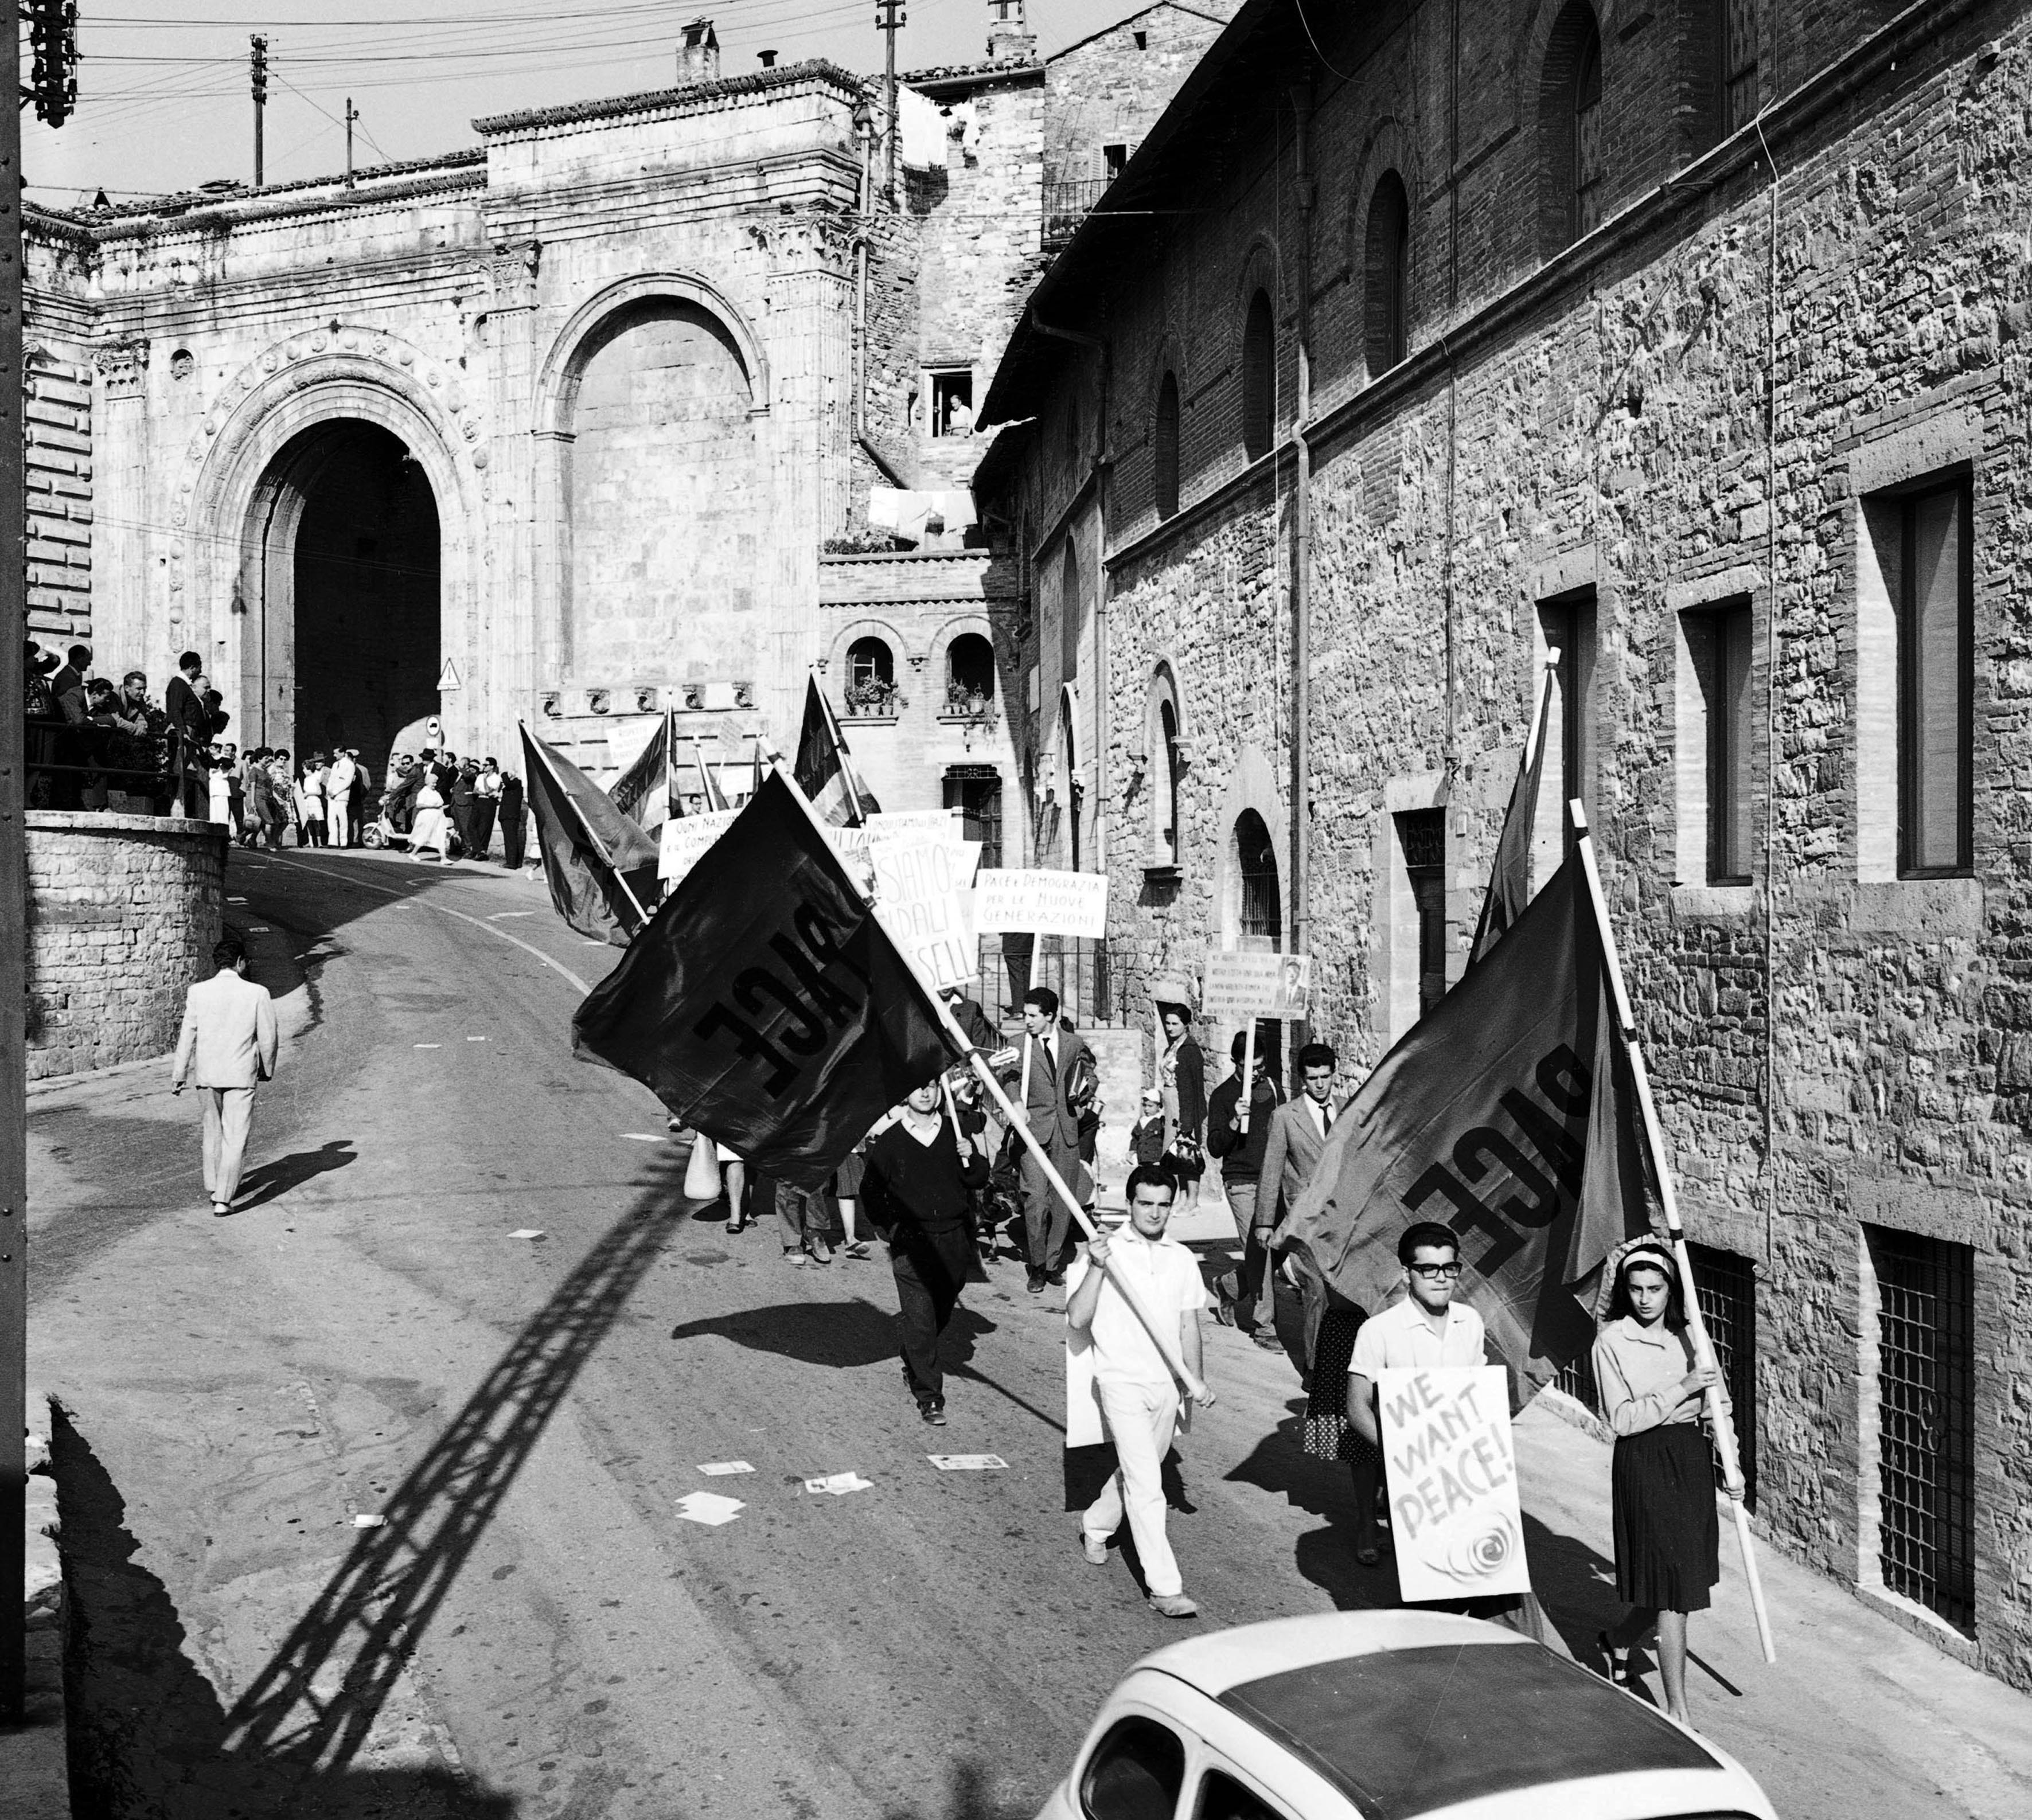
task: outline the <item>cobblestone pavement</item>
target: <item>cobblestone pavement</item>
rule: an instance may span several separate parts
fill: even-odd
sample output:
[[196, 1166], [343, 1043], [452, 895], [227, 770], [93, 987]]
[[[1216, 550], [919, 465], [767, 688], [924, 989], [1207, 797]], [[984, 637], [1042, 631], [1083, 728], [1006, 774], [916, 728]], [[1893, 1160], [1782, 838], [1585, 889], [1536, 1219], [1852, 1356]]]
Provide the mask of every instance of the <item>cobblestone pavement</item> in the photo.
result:
[[[928, 1441], [896, 1375], [888, 1271], [878, 1259], [792, 1271], [768, 1222], [737, 1237], [683, 1202], [658, 1110], [632, 1082], [570, 1057], [569, 1012], [611, 955], [570, 934], [525, 880], [368, 856], [236, 857], [228, 888], [293, 1035], [256, 1116], [251, 1206], [215, 1221], [199, 1190], [196, 1120], [155, 1065], [39, 1091], [33, 1101], [34, 1381], [70, 1412], [56, 1438], [88, 1625], [81, 1721], [113, 1814], [805, 1815], [914, 1820], [1032, 1813], [1107, 1690], [1135, 1658], [1178, 1634], [1148, 1612], [1126, 1569], [1086, 1568], [1063, 1505], [1059, 1322], [1005, 1262], [968, 1294], [950, 1427]], [[1763, 1667], [1728, 1564], [1718, 1610], [1696, 1621], [1695, 1717], [1757, 1773], [1787, 1816], [2018, 1815], [2032, 1809], [2032, 1703], [1947, 1660], [1813, 1574], [1768, 1560], [1781, 1659]], [[1351, 1561], [1345, 1479], [1302, 1454], [1290, 1365], [1222, 1329], [1208, 1349], [1221, 1402], [1195, 1424], [1175, 1542], [1209, 1626], [1380, 1602], [1389, 1583]], [[1534, 1568], [1555, 1620], [1582, 1661], [1609, 1615], [1605, 1450], [1537, 1408], [1519, 1423]], [[675, 1501], [703, 1489], [730, 1491], [747, 1509], [723, 1527], [681, 1521]], [[1002, 1455], [1007, 1471], [942, 1475], [924, 1457], [931, 1449]], [[873, 1484], [844, 1497], [804, 1494], [805, 1477], [852, 1469]], [[753, 1474], [712, 1479], [699, 1466], [736, 1458]]]

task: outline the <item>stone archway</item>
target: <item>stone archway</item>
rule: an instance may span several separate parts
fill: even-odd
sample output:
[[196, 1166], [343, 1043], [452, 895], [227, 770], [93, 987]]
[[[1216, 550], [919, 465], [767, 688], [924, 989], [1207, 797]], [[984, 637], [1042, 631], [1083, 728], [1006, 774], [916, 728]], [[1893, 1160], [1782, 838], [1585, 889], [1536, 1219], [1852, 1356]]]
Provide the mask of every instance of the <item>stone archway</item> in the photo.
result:
[[[465, 660], [465, 688], [425, 710], [442, 713], [455, 747], [465, 750], [487, 730], [486, 678], [471, 673], [471, 656], [479, 647], [484, 442], [474, 414], [465, 408], [456, 377], [409, 347], [358, 331], [372, 353], [323, 351], [326, 335], [278, 345], [237, 376], [191, 446], [192, 472], [174, 516], [182, 535], [171, 547], [170, 645], [201, 651], [248, 743], [297, 746], [293, 644], [297, 598], [295, 558], [306, 510], [316, 511], [319, 485], [372, 446], [387, 457], [396, 447], [415, 467], [413, 487], [426, 487], [438, 526], [437, 659]], [[303, 735], [315, 746], [324, 729], [313, 725]]]

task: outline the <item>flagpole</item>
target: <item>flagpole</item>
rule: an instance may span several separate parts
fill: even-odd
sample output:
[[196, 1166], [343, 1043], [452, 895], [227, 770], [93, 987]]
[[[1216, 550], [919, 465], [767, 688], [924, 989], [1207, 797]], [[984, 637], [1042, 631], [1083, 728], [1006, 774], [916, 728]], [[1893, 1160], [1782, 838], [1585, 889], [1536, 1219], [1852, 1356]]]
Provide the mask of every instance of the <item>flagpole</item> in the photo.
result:
[[[1551, 695], [1561, 655], [1560, 648], [1548, 646], [1545, 655], [1541, 684], [1520, 762], [1518, 780], [1529, 777], [1541, 754], [1548, 719]], [[1471, 957], [1480, 955], [1494, 896], [1492, 884], [1486, 891], [1474, 939], [1469, 951]]]
[[666, 819], [677, 818], [681, 813], [678, 808], [678, 761], [675, 747], [675, 710], [667, 706], [666, 718], [664, 807]]
[[[938, 1020], [956, 1052], [964, 1055], [983, 1085], [1089, 1241], [1100, 1236], [1077, 1198], [988, 1067], [985, 1058], [960, 1027], [945, 1001], [926, 979], [913, 956], [893, 939], [891, 945]], [[1104, 1262], [1102, 1270], [1144, 1326], [1171, 1373], [1194, 1400], [1205, 1397], [1205, 1382], [1186, 1366], [1181, 1354], [1177, 1329], [1167, 1332], [1135, 1289], [1111, 1263]], [[831, 832], [817, 815], [786, 766], [779, 762], [774, 767], [820, 837], [829, 841]]]
[[644, 908], [614, 858], [587, 820], [583, 811], [556, 771], [546, 743], [529, 731], [525, 721], [517, 720], [528, 745], [535, 750], [546, 766], [559, 794], [565, 799], [603, 863], [609, 868], [639, 917], [638, 928], [650, 921], [649, 913]]
[[709, 809], [715, 811], [724, 810], [727, 806], [716, 773], [708, 770], [699, 737], [695, 733], [690, 737], [694, 750], [695, 764], [701, 782], [701, 793]]
[[1718, 1362], [1701, 1311], [1686, 1235], [1679, 1218], [1671, 1168], [1599, 876], [1584, 805], [1576, 798], [1567, 804], [1612, 986], [1616, 1014], [1626, 1043], [1654, 1174], [1657, 1180], [1672, 1254], [1676, 1264], [1696, 1365], [1717, 1375], [1705, 1394], [1705, 1412], [1720, 1463], [1764, 1660], [1776, 1662], [1775, 1644], [1756, 1561], [1749, 1520], [1743, 1502], [1745, 1485], [1733, 1423], [1721, 1400]]

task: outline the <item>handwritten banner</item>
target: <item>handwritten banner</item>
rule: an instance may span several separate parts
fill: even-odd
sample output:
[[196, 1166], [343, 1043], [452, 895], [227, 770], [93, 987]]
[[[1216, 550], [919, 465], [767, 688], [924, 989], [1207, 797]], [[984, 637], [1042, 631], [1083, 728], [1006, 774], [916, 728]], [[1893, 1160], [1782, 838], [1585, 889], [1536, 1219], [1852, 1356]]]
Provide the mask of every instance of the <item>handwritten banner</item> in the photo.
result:
[[871, 845], [913, 842], [931, 839], [959, 840], [962, 831], [958, 816], [950, 810], [878, 812], [868, 816], [865, 825]]
[[1011, 931], [1095, 938], [1106, 934], [1109, 879], [1106, 874], [1050, 870], [983, 868], [977, 877], [974, 916], [981, 931]]
[[1388, 1368], [1380, 1374], [1377, 1408], [1391, 1516], [1391, 1532], [1401, 1594], [1410, 1602], [1520, 1593], [1530, 1591], [1509, 1411], [1507, 1372], [1500, 1367]]
[[910, 957], [935, 988], [964, 985], [977, 972], [977, 946], [969, 913], [970, 887], [981, 849], [979, 842], [924, 840], [909, 844], [878, 843], [872, 851], [877, 914], [894, 942]]
[[675, 887], [732, 824], [739, 811], [734, 810], [708, 811], [666, 819], [659, 830], [658, 876], [667, 889]]
[[1257, 1018], [1298, 1020], [1308, 1015], [1312, 963], [1311, 957], [1260, 952], [1217, 952], [1207, 957], [1202, 998], [1202, 1015], [1214, 1024], [1238, 1024]]

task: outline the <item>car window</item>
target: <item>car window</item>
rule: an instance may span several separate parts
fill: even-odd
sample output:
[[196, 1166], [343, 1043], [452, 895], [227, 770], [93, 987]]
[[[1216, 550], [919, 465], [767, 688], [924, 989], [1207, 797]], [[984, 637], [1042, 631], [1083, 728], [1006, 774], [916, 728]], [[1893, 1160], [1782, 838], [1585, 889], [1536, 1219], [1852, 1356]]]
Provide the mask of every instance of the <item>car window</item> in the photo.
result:
[[1197, 1803], [1193, 1809], [1193, 1820], [1284, 1820], [1284, 1817], [1233, 1778], [1216, 1770], [1209, 1770], [1201, 1780]]
[[1105, 1735], [1090, 1759], [1081, 1788], [1082, 1810], [1088, 1820], [1172, 1820], [1185, 1782], [1186, 1751], [1182, 1740], [1168, 1727], [1147, 1717], [1131, 1717], [1122, 1720]]

